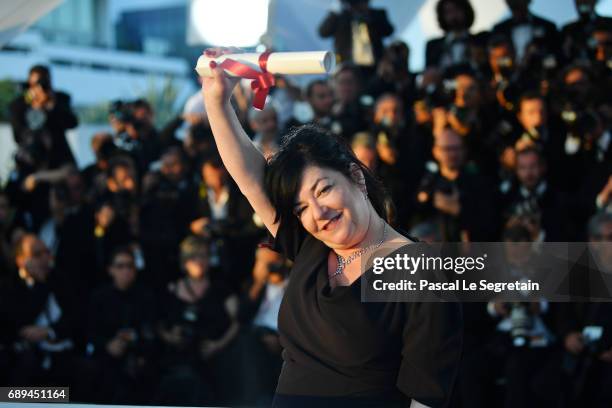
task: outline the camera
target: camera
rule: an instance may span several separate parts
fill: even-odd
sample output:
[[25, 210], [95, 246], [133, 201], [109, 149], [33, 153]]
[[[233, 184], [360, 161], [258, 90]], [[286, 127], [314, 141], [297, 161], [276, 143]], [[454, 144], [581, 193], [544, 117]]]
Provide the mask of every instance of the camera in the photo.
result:
[[465, 124], [467, 123], [468, 119], [469, 109], [465, 107], [460, 107], [454, 104], [453, 103], [450, 107], [449, 111], [458, 119], [460, 123]]
[[131, 102], [125, 102], [120, 100], [116, 100], [111, 103], [109, 110], [109, 114], [113, 116], [117, 120], [120, 122], [133, 125], [136, 130], [143, 128], [145, 124], [140, 120], [136, 118], [133, 114], [133, 106]]
[[453, 190], [453, 186], [451, 182], [441, 177], [438, 177], [438, 173], [427, 172], [421, 181], [421, 183], [418, 189], [417, 198], [418, 201], [423, 204], [431, 201], [433, 196], [436, 191], [439, 191], [446, 194], [452, 194]]
[[447, 107], [454, 101], [454, 92], [456, 88], [456, 83], [453, 88], [453, 80], [445, 80], [441, 85], [430, 84], [426, 88], [419, 92], [420, 94], [417, 99], [422, 100], [429, 109], [440, 107]]
[[[41, 77], [32, 85], [37, 85], [41, 87], [45, 92], [49, 92], [51, 89], [51, 83], [49, 78]], [[31, 88], [31, 85], [27, 82], [20, 82], [22, 91], [26, 92], [27, 91]]]
[[35, 83], [38, 85], [45, 91], [47, 92], [51, 90], [51, 83], [49, 79], [49, 78], [42, 77]]
[[504, 56], [497, 59], [497, 64], [499, 68], [501, 74], [503, 78], [507, 79], [511, 77], [513, 73], [514, 67], [514, 60], [510, 57], [508, 56]]
[[511, 328], [510, 333], [514, 347], [523, 347], [528, 345], [529, 335], [530, 330], [533, 328], [533, 318], [529, 312], [527, 304], [522, 302], [515, 302], [510, 305], [510, 318]]
[[[115, 120], [126, 126], [131, 125], [136, 133], [139, 133], [146, 129], [146, 125], [143, 121], [136, 118], [133, 114], [133, 106], [131, 102], [125, 102], [120, 100], [116, 100], [111, 103], [109, 110], [109, 115], [113, 116]], [[133, 138], [125, 130], [114, 136], [116, 146], [129, 152], [135, 149], [139, 142]]]
[[598, 118], [596, 117], [594, 113], [588, 111], [584, 112], [578, 111], [571, 105], [568, 103], [560, 115], [567, 129], [567, 136], [581, 141], [586, 144], [586, 148], [590, 148], [599, 122]]

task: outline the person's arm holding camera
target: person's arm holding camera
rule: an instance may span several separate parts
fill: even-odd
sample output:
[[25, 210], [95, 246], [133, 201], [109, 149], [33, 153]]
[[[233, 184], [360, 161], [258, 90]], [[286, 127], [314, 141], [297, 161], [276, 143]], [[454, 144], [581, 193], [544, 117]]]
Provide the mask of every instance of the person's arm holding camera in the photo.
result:
[[[126, 353], [130, 345], [135, 345], [141, 336], [139, 336], [137, 329], [133, 328], [126, 327], [118, 330], [115, 335], [111, 340], [106, 343], [106, 349], [107, 353], [113, 357], [118, 358], [123, 357]], [[142, 348], [142, 344], [138, 344], [138, 349]]]
[[37, 343], [44, 340], [48, 339], [50, 336], [50, 330], [48, 327], [44, 327], [35, 325], [28, 325], [21, 328], [19, 332], [20, 337], [29, 342], [33, 343]]
[[72, 170], [72, 164], [67, 164], [59, 168], [51, 170], [42, 170], [31, 174], [24, 179], [22, 186], [23, 191], [31, 192], [41, 183], [46, 183], [51, 184], [64, 181], [68, 176]]
[[[211, 62], [212, 77], [203, 78], [203, 96], [210, 124], [220, 156], [226, 168], [255, 211], [262, 220], [271, 234], [275, 237], [278, 226], [275, 222], [275, 211], [264, 189], [264, 168], [266, 164], [265, 159], [253, 144], [240, 124], [238, 118], [229, 101], [234, 87], [239, 82], [239, 78], [228, 77], [216, 63]], [[215, 57], [234, 50], [218, 48], [206, 51], [210, 57]]]
[[30, 104], [33, 109], [46, 110], [51, 110], [55, 105], [55, 101], [54, 97], [53, 92], [50, 88], [45, 89], [40, 83], [36, 83], [27, 90], [26, 93], [25, 98], [30, 101]]
[[210, 237], [210, 233], [208, 228], [207, 228], [210, 223], [210, 217], [201, 217], [194, 220], [190, 223], [190, 228], [191, 232], [195, 235], [199, 235], [208, 238]]
[[39, 79], [38, 81], [30, 85], [25, 95], [25, 100], [29, 101], [30, 105], [33, 109], [47, 111], [46, 126], [50, 128], [55, 128], [64, 130], [73, 128], [78, 125], [78, 120], [71, 108], [70, 96], [61, 92], [54, 92], [48, 79]]
[[455, 186], [450, 194], [439, 190], [434, 191], [433, 196], [433, 206], [442, 212], [456, 217], [460, 214], [461, 210], [460, 195], [458, 190]]

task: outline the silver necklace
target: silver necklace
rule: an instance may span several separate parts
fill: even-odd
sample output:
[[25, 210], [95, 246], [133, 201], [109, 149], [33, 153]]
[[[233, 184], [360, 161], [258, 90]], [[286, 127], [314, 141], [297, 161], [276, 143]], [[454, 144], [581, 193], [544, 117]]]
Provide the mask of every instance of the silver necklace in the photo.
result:
[[332, 274], [328, 276], [330, 280], [342, 274], [346, 265], [350, 264], [353, 261], [371, 249], [376, 249], [380, 247], [385, 240], [386, 236], [386, 224], [383, 220], [383, 235], [381, 240], [377, 244], [360, 249], [353, 253], [345, 259], [340, 254], [336, 254], [337, 258], [337, 266], [336, 271]]

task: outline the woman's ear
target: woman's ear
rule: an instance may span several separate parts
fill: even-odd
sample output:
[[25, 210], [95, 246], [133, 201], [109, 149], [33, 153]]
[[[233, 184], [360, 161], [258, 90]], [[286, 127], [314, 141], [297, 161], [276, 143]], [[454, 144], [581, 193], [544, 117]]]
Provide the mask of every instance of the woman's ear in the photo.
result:
[[361, 191], [365, 194], [367, 194], [367, 189], [365, 179], [365, 177], [361, 168], [355, 163], [351, 163], [350, 168], [351, 176], [354, 182], [357, 183]]

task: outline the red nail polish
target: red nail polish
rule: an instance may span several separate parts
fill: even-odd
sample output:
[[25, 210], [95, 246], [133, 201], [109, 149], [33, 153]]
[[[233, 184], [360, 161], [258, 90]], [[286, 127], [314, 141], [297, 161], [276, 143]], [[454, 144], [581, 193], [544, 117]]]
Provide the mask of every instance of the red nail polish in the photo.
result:
[[216, 68], [217, 64], [215, 61], [210, 61], [209, 65], [211, 69], [212, 69]]

